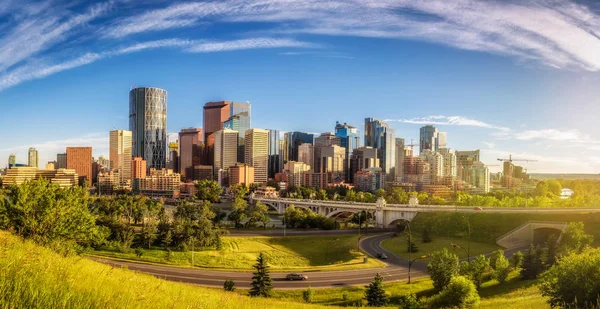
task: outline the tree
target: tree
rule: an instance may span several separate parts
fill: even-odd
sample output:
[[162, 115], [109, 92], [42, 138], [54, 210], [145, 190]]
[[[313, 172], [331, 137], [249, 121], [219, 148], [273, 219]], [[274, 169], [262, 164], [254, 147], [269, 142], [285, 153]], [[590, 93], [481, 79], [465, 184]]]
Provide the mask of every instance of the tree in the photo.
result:
[[388, 300], [383, 287], [383, 278], [378, 272], [374, 278], [368, 286], [366, 286], [365, 297], [367, 301], [368, 306], [374, 307], [378, 307], [385, 306], [388, 302]]
[[474, 308], [478, 306], [480, 299], [476, 288], [473, 282], [462, 276], [454, 276], [440, 293], [432, 297], [430, 301], [430, 308]]
[[542, 264], [540, 266], [540, 260], [538, 256], [538, 251], [531, 243], [530, 247], [525, 254], [523, 258], [523, 262], [521, 268], [521, 277], [526, 280], [531, 280], [537, 278], [537, 276], [541, 271]]
[[266, 228], [266, 223], [270, 222], [267, 214], [268, 210], [268, 205], [263, 204], [258, 200], [254, 205], [250, 205], [246, 210], [246, 215], [248, 219], [247, 225], [252, 226], [257, 222], [263, 223], [263, 227]]
[[521, 251], [517, 251], [519, 252], [514, 253], [512, 257], [510, 259], [510, 264], [512, 268], [516, 270], [522, 266], [524, 257], [522, 252]]
[[464, 262], [461, 266], [461, 274], [467, 277], [472, 280], [478, 290], [480, 289], [482, 284], [487, 277], [489, 277], [490, 271], [491, 269], [489, 259], [482, 255], [480, 255], [471, 262]]
[[250, 296], [254, 296], [269, 297], [271, 293], [272, 287], [272, 280], [269, 274], [269, 267], [264, 256], [261, 251], [257, 259], [257, 263], [254, 265], [255, 271], [252, 278], [252, 287], [248, 295]]
[[228, 217], [230, 221], [233, 221], [238, 229], [241, 225], [241, 223], [246, 217], [246, 209], [248, 205], [248, 203], [244, 199], [240, 197], [236, 197], [232, 205], [232, 210]]
[[226, 280], [224, 283], [224, 290], [227, 291], [232, 292], [236, 290], [234, 281], [230, 280]]
[[243, 198], [248, 194], [249, 190], [245, 185], [241, 185], [235, 184], [237, 185], [232, 185], [229, 189], [233, 194], [234, 199], [240, 197], [238, 198]]
[[303, 299], [306, 303], [312, 303], [313, 300], [314, 290], [309, 286], [306, 290], [302, 291], [302, 295]]
[[549, 180], [547, 181], [546, 181], [548, 192], [554, 195], [555, 196], [561, 196], [562, 186], [559, 181], [555, 180]]
[[209, 201], [213, 203], [217, 203], [220, 202], [220, 195], [222, 194], [223, 190], [219, 184], [215, 181], [211, 180], [201, 180], [196, 184], [197, 194], [197, 199], [202, 200]]
[[553, 233], [546, 241], [546, 253], [545, 264], [545, 268], [549, 268], [555, 264], [556, 264], [557, 260], [557, 249], [558, 251], [556, 237]]
[[503, 250], [496, 250], [490, 258], [490, 265], [494, 271], [492, 276], [500, 282], [500, 283], [504, 283], [506, 281], [511, 270], [510, 264], [508, 260], [505, 256]]
[[540, 181], [542, 182], [538, 182], [538, 183], [536, 186], [535, 192], [536, 196], [547, 196], [548, 192], [548, 186], [546, 182]]
[[293, 205], [291, 205], [285, 209], [283, 217], [284, 217], [284, 224], [288, 227], [294, 228], [297, 227], [303, 223], [306, 217], [306, 214], [299, 208], [297, 208]]
[[431, 259], [428, 265], [428, 272], [433, 282], [434, 287], [437, 292], [441, 291], [444, 286], [448, 285], [452, 277], [457, 275], [459, 272], [459, 261], [458, 257], [454, 254], [449, 252], [445, 247], [442, 250], [434, 252], [431, 256]]
[[418, 248], [414, 242], [413, 240], [412, 233], [407, 233], [406, 239], [407, 243], [407, 252], [409, 252], [413, 253], [418, 252]]
[[557, 263], [541, 276], [541, 283], [539, 287], [543, 296], [548, 297], [549, 304], [553, 307], [562, 307], [566, 304], [572, 305], [568, 308], [597, 308], [600, 289], [600, 250], [595, 249], [586, 251], [580, 254], [567, 256], [560, 259]]
[[570, 253], [581, 253], [586, 248], [593, 242], [593, 236], [586, 234], [584, 230], [584, 226], [583, 222], [570, 222], [563, 232], [562, 237], [562, 244], [565, 250]]
[[430, 229], [432, 229], [428, 226], [423, 229], [422, 238], [422, 242], [425, 243], [431, 243], [433, 241], [430, 235]]

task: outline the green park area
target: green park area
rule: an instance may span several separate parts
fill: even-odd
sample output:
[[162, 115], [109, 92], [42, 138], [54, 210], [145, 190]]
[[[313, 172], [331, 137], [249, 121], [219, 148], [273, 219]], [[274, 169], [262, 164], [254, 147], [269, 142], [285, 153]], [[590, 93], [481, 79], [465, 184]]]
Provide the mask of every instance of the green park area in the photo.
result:
[[[424, 243], [422, 239], [421, 235], [413, 234], [413, 242], [415, 245], [417, 250], [418, 251], [411, 253], [411, 258], [416, 258], [419, 256], [426, 255], [442, 249], [446, 248], [460, 258], [467, 258], [466, 248], [470, 248], [470, 256], [474, 257], [478, 255], [490, 253], [502, 247], [490, 243], [474, 242], [473, 241], [469, 243], [465, 240], [461, 239], [459, 240], [451, 238], [441, 237], [433, 237], [430, 242]], [[404, 258], [408, 259], [408, 243], [406, 235], [402, 235], [388, 239], [387, 239], [382, 242], [382, 247]], [[453, 243], [466, 250], [451, 247], [451, 243]]]
[[[268, 237], [264, 236], [248, 237], [222, 237], [223, 244], [221, 249], [207, 248], [194, 251], [194, 267], [247, 271], [252, 269], [258, 255], [262, 252], [267, 258], [273, 271], [296, 270], [347, 270], [365, 268], [384, 267], [383, 263], [373, 259], [368, 259], [367, 263], [364, 263], [364, 255], [357, 251], [357, 235], [329, 235], [321, 236]], [[167, 251], [162, 248], [143, 249], [141, 256], [133, 250], [126, 253], [113, 250], [107, 250], [93, 251], [94, 255], [156, 263], [162, 263], [185, 266], [191, 266], [192, 260], [192, 251]]]

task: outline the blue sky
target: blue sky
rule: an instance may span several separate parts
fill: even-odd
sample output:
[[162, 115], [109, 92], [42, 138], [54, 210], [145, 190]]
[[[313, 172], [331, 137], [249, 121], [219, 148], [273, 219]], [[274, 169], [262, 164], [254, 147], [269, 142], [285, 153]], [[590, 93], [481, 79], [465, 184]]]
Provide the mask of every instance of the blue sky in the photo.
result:
[[484, 162], [498, 165], [496, 158], [512, 156], [538, 160], [525, 165], [532, 172], [600, 173], [600, 130], [597, 125], [600, 107], [600, 6], [593, 2], [545, 1], [501, 1], [283, 0], [191, 2], [141, 1], [75, 1], [0, 1], [0, 164], [5, 166], [10, 153], [16, 153], [19, 163], [26, 163], [28, 147], [38, 148], [42, 166], [67, 146], [93, 145], [95, 156], [108, 154], [108, 130], [128, 128], [128, 92], [133, 85], [159, 87], [168, 90], [168, 132], [202, 125], [202, 104], [212, 100], [250, 101], [253, 105], [253, 127], [320, 132], [332, 131], [336, 120], [363, 128], [366, 116], [387, 119], [399, 137], [417, 140], [420, 125], [431, 124], [448, 133], [448, 146], [460, 150], [481, 149]]

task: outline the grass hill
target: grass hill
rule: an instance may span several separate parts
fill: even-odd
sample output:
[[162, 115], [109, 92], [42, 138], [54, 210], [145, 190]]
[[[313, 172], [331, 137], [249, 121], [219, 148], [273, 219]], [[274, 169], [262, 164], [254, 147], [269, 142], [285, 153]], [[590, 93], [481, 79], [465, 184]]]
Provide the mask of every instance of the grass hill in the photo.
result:
[[80, 257], [63, 257], [48, 249], [36, 245], [29, 241], [25, 241], [5, 231], [0, 231], [0, 308], [220, 308], [252, 309], [257, 308], [325, 308], [320, 306], [286, 302], [271, 299], [253, 298], [223, 291], [198, 287], [190, 285], [165, 281], [146, 275], [97, 263]]

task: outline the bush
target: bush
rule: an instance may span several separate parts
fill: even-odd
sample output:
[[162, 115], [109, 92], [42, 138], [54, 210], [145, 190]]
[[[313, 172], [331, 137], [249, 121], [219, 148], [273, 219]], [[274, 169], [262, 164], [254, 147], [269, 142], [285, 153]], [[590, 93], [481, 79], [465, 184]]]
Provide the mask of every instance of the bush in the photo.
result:
[[465, 261], [461, 265], [460, 271], [461, 275], [468, 277], [476, 285], [477, 289], [480, 289], [483, 282], [487, 280], [490, 276], [491, 267], [489, 261], [484, 255], [480, 255], [469, 263]]
[[540, 287], [543, 296], [548, 297], [549, 304], [553, 307], [559, 307], [565, 304], [571, 304], [575, 308], [597, 308], [599, 300], [600, 288], [600, 249], [586, 251], [581, 254], [568, 256], [561, 259], [545, 273], [542, 275]]
[[226, 280], [224, 283], [224, 290], [227, 291], [232, 292], [236, 290], [234, 281], [230, 280]]
[[510, 264], [512, 268], [516, 270], [522, 266], [523, 260], [524, 257], [522, 252], [521, 251], [517, 251], [510, 259]]
[[449, 252], [446, 248], [442, 249], [442, 250], [434, 252], [431, 256], [431, 260], [428, 266], [428, 272], [433, 282], [434, 287], [436, 291], [440, 291], [447, 285], [448, 285], [452, 277], [458, 274], [459, 270], [459, 261], [458, 257], [454, 254]]
[[139, 259], [140, 258], [141, 258], [144, 253], [144, 251], [141, 247], [137, 247], [135, 250], [136, 257]]
[[344, 302], [348, 301], [349, 297], [347, 292], [344, 291], [342, 294], [342, 299]]
[[411, 294], [409, 295], [401, 295], [399, 298], [400, 309], [419, 309], [421, 308], [421, 304], [416, 295], [415, 294]]
[[449, 283], [441, 292], [430, 299], [429, 306], [431, 308], [473, 308], [478, 306], [480, 299], [475, 286], [471, 281], [464, 277], [460, 276], [456, 276], [451, 279]]
[[312, 303], [313, 300], [314, 290], [309, 286], [306, 290], [302, 291], [302, 295], [303, 299], [306, 303]]

